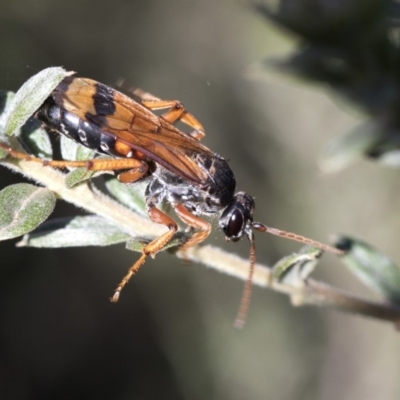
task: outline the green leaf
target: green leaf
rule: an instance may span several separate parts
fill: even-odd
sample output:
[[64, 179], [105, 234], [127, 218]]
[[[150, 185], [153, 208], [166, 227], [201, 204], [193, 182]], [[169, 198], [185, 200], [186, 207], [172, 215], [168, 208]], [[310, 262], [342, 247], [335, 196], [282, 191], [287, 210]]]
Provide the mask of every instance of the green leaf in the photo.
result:
[[71, 188], [94, 177], [96, 177], [105, 174], [110, 174], [110, 172], [108, 171], [91, 171], [86, 168], [76, 168], [68, 174], [65, 180], [65, 183], [68, 188]]
[[41, 227], [25, 236], [19, 244], [17, 245], [21, 247], [42, 247], [51, 248], [72, 247], [95, 246], [106, 246], [128, 241], [132, 237], [122, 231], [119, 227], [98, 216], [78, 216], [76, 217], [55, 219], [45, 222]]
[[44, 159], [51, 160], [53, 156], [53, 150], [51, 142], [48, 134], [46, 130], [41, 128], [41, 124], [38, 120], [31, 119], [21, 128], [21, 132], [19, 136], [19, 141], [23, 143], [23, 147], [31, 154], [33, 154], [37, 157]]
[[77, 168], [69, 173], [65, 179], [65, 183], [68, 188], [71, 188], [75, 186], [84, 181], [88, 180], [92, 178], [95, 172], [93, 171], [89, 171], [85, 168]]
[[11, 101], [15, 95], [13, 92], [6, 91], [0, 90], [0, 136], [2, 141], [4, 136], [5, 139], [5, 132], [6, 114], [6, 110], [9, 108]]
[[323, 42], [332, 43], [342, 43], [345, 39], [345, 43], [341, 47], [350, 46], [350, 43], [357, 42], [353, 36], [348, 34], [357, 26], [357, 34], [363, 36], [363, 42], [359, 46], [363, 45], [371, 52], [373, 50], [368, 48], [368, 35], [372, 35], [374, 39], [377, 35], [376, 31], [371, 32], [372, 27], [380, 27], [382, 23], [383, 14], [391, 12], [389, 15], [391, 20], [395, 17], [391, 14], [398, 15], [389, 6], [387, 2], [381, 0], [363, 1], [365, 0], [342, 1], [321, 1], [309, 3], [308, 1], [297, 1], [293, 2], [279, 1], [252, 0], [249, 4], [265, 18], [286, 31], [292, 32], [299, 36], [304, 41], [319, 43]]
[[5, 149], [1, 148], [0, 149], [0, 160], [7, 157], [8, 153]]
[[21, 183], [19, 184], [11, 185], [0, 191], [0, 240], [4, 240], [20, 236], [31, 231], [47, 219], [54, 209], [56, 201], [55, 195], [49, 189], [41, 188], [29, 184]]
[[126, 249], [137, 252], [142, 252], [143, 248], [152, 240], [134, 238], [126, 242]]
[[[15, 95], [13, 92], [5, 91], [0, 90], [0, 141], [4, 143], [9, 144], [8, 138], [7, 138], [5, 134], [6, 114], [6, 109], [9, 108], [12, 99]], [[0, 149], [0, 160], [7, 157], [8, 153], [5, 149], [1, 148]]]
[[340, 258], [350, 270], [366, 285], [392, 303], [400, 305], [400, 270], [398, 266], [372, 246], [362, 241], [345, 236], [342, 236], [337, 239], [336, 247], [345, 251], [345, 255]]
[[50, 94], [65, 77], [72, 74], [59, 67], [54, 67], [43, 70], [25, 82], [15, 95], [6, 111], [5, 135], [9, 136], [15, 134], [35, 112], [43, 103]]
[[144, 193], [148, 182], [144, 181], [135, 183], [131, 185], [127, 185], [120, 182], [115, 178], [107, 178], [105, 184], [107, 189], [113, 197], [114, 197], [120, 202], [134, 211], [142, 215], [147, 215], [146, 208], [145, 198]]
[[382, 131], [384, 128], [381, 124], [374, 121], [361, 124], [351, 131], [336, 137], [328, 143], [321, 157], [320, 164], [321, 169], [325, 172], [336, 172], [346, 167], [351, 163], [364, 157], [380, 140], [382, 136]]
[[80, 161], [84, 160], [93, 159], [97, 153], [93, 150], [80, 144], [69, 138], [63, 135], [60, 135], [60, 145], [61, 155], [64, 160]]
[[274, 265], [272, 275], [274, 278], [281, 282], [295, 286], [303, 285], [304, 282], [314, 270], [323, 252], [322, 250], [312, 246], [306, 245], [299, 252], [285, 257], [280, 260]]
[[399, 168], [400, 168], [400, 150], [386, 150], [386, 151], [378, 156], [380, 157], [376, 159], [383, 165], [388, 167]]
[[[143, 238], [135, 238], [128, 241], [127, 241], [126, 245], [126, 249], [137, 252], [142, 252], [143, 248], [149, 243], [151, 242], [151, 240]], [[171, 241], [166, 244], [160, 251], [162, 251], [176, 247], [181, 245], [187, 241], [187, 235], [186, 235], [182, 232], [177, 232]]]
[[[95, 158], [98, 153], [93, 150], [73, 141], [63, 135], [61, 135], [60, 145], [62, 158], [65, 160], [79, 161], [90, 160]], [[66, 178], [65, 182], [67, 187], [71, 188], [82, 182], [90, 179], [95, 176], [98, 176], [109, 172], [105, 171], [90, 171], [85, 168], [71, 168], [72, 170]]]
[[263, 60], [261, 65], [264, 67], [265, 73], [279, 78], [309, 85], [323, 83], [336, 88], [343, 80], [348, 80], [349, 67], [345, 52], [341, 49], [319, 43], [320, 44], [308, 43], [299, 48], [289, 56], [285, 58], [270, 58]]
[[[30, 153], [40, 158], [47, 159], [52, 159], [52, 146], [46, 130], [41, 128], [41, 124], [39, 120], [29, 119], [21, 128], [19, 134], [19, 140], [22, 145], [22, 147]], [[15, 95], [13, 92], [0, 92], [0, 110], [4, 110], [10, 106], [11, 100]], [[1, 142], [10, 144], [8, 139], [5, 135], [5, 119], [7, 112], [0, 113], [0, 138]], [[4, 149], [0, 149], [0, 159], [5, 158], [8, 154]]]

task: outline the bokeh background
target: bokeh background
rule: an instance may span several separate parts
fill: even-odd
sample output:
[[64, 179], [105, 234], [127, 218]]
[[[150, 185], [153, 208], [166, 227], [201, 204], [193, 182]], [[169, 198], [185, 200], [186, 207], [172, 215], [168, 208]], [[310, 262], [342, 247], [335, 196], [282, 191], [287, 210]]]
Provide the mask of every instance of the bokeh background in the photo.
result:
[[[392, 325], [323, 309], [292, 307], [285, 296], [255, 288], [247, 326], [239, 332], [232, 327], [244, 283], [197, 265], [188, 265], [165, 253], [148, 262], [125, 290], [117, 306], [107, 299], [136, 256], [121, 247], [49, 250], [15, 249], [15, 240], [0, 244], [0, 398], [5, 399], [262, 399], [397, 399], [400, 395], [400, 338]], [[257, 197], [256, 220], [326, 242], [332, 233], [347, 233], [371, 242], [395, 260], [400, 260], [398, 210], [399, 172], [364, 160], [337, 174], [325, 175], [318, 168], [318, 158], [328, 140], [360, 123], [360, 116], [329, 96], [323, 87], [310, 87], [259, 73], [258, 63], [267, 56], [287, 54], [299, 39], [284, 34], [243, 3], [226, 0], [146, 0], [70, 0], [66, 2], [46, 0], [2, 1], [0, 17], [0, 89], [15, 90], [29, 77], [47, 66], [61, 66], [112, 86], [120, 77], [162, 98], [179, 99], [206, 126], [205, 144], [230, 160], [240, 188]], [[315, 277], [367, 297], [371, 294], [349, 274], [334, 256], [325, 255]], [[295, 243], [260, 234], [256, 235], [258, 261], [269, 265], [300, 247]], [[248, 243], [226, 244], [216, 228], [207, 241], [248, 257]], [[1, 169], [1, 187], [23, 179]], [[60, 203], [56, 215], [74, 215], [79, 211]]]

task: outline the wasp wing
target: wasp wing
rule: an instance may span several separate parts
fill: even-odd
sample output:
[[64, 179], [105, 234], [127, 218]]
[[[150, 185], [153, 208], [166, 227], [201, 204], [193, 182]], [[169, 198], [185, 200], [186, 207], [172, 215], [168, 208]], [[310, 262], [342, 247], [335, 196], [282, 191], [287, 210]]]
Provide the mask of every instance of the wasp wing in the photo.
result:
[[177, 175], [196, 183], [203, 183], [207, 178], [207, 174], [191, 157], [195, 152], [211, 156], [215, 154], [188, 134], [181, 131], [171, 124], [131, 98], [109, 87], [91, 79], [67, 77], [55, 90], [52, 96], [56, 103], [75, 115], [100, 127], [105, 134], [113, 135], [118, 141], [143, 154]]

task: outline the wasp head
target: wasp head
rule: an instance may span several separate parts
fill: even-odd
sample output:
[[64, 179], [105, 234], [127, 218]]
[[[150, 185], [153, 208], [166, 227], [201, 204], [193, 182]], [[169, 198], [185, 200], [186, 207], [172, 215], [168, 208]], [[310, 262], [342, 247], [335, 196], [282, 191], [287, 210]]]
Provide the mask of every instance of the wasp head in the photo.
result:
[[242, 237], [245, 232], [249, 238], [253, 222], [253, 214], [255, 206], [254, 200], [251, 196], [244, 192], [239, 192], [234, 195], [232, 202], [223, 210], [219, 222], [219, 228], [223, 230], [226, 240], [237, 241]]

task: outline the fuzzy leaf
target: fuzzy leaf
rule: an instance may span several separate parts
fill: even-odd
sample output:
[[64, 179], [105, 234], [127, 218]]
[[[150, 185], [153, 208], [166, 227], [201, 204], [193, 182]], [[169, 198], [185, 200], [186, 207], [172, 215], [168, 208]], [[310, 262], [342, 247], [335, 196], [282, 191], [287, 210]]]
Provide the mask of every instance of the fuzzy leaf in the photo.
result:
[[400, 168], [400, 150], [387, 150], [387, 151], [381, 154], [380, 155], [377, 159], [378, 162], [385, 166], [390, 167], [396, 168]]
[[9, 136], [14, 135], [16, 131], [22, 127], [25, 123], [43, 103], [45, 100], [63, 79], [67, 76], [72, 74], [59, 67], [54, 67], [43, 70], [25, 82], [15, 95], [6, 111], [5, 135]]
[[90, 180], [91, 178], [99, 176], [105, 174], [110, 174], [110, 172], [108, 171], [91, 171], [85, 168], [77, 168], [70, 172], [67, 176], [65, 180], [65, 183], [68, 188], [71, 188], [83, 182]]
[[139, 182], [132, 185], [127, 185], [120, 182], [115, 178], [111, 178], [106, 180], [106, 187], [112, 196], [116, 198], [120, 202], [134, 211], [142, 215], [147, 215], [146, 210], [146, 206], [144, 193], [147, 183], [148, 182]]
[[7, 91], [0, 90], [0, 136], [3, 141], [3, 136], [5, 137], [6, 110], [7, 110], [10, 105], [11, 101], [15, 95], [15, 93]]
[[313, 272], [322, 254], [322, 250], [311, 246], [304, 246], [299, 252], [285, 257], [278, 261], [273, 268], [273, 277], [277, 279], [281, 282], [295, 286], [303, 285], [304, 280]]
[[285, 59], [279, 58], [269, 58], [263, 61], [263, 65], [268, 69], [272, 70], [273, 74], [283, 78], [297, 81], [300, 83], [314, 84], [320, 82], [329, 83], [333, 85], [339, 80], [343, 79], [348, 69], [342, 53], [340, 50], [318, 45], [310, 45], [301, 49]]
[[322, 155], [320, 162], [321, 169], [325, 172], [337, 172], [356, 160], [365, 156], [381, 138], [381, 132], [383, 128], [381, 125], [369, 121], [368, 123], [362, 124], [346, 134], [335, 137], [326, 147]]
[[47, 219], [55, 207], [56, 199], [55, 195], [49, 190], [44, 188], [40, 188], [29, 184], [21, 183], [19, 184], [11, 185], [0, 191], [0, 240], [4, 240], [20, 236], [31, 231]]
[[[64, 160], [80, 161], [87, 160], [95, 158], [97, 154], [95, 151], [77, 143], [70, 139], [62, 135], [61, 136], [61, 155]], [[67, 187], [71, 188], [82, 182], [90, 179], [95, 176], [102, 175], [100, 174], [109, 173], [106, 171], [90, 171], [85, 168], [71, 168], [72, 170], [68, 175], [65, 182]]]
[[33, 119], [29, 119], [25, 125], [21, 128], [21, 132], [19, 136], [19, 140], [22, 144], [25, 149], [31, 154], [33, 154], [37, 157], [44, 159], [51, 160], [53, 155], [53, 150], [51, 142], [48, 134], [46, 130], [41, 127], [41, 123], [38, 121]]
[[[6, 114], [6, 110], [9, 106], [11, 101], [15, 94], [13, 92], [3, 91], [1, 89], [0, 94], [0, 140], [1, 142], [9, 144], [7, 137], [5, 135], [5, 128], [6, 118], [5, 120]], [[1, 148], [0, 149], [0, 160], [7, 157], [8, 155], [7, 151]]]
[[77, 216], [70, 218], [60, 218], [47, 221], [38, 229], [24, 236], [21, 242], [17, 243], [19, 247], [43, 247], [50, 248], [73, 247], [96, 246], [106, 246], [128, 241], [129, 235], [122, 231], [115, 225], [100, 217], [96, 216]]
[[386, 256], [365, 242], [348, 237], [342, 236], [337, 240], [336, 247], [345, 251], [345, 255], [341, 257], [346, 266], [366, 285], [392, 303], [400, 305], [400, 268], [395, 264]]
[[[135, 238], [128, 241], [127, 241], [126, 245], [126, 249], [133, 251], [140, 252], [142, 252], [143, 248], [152, 240], [141, 238]], [[187, 237], [184, 233], [180, 232], [176, 233], [172, 240], [163, 247], [160, 251], [162, 251], [176, 247], [186, 242], [187, 238]]]
[[60, 135], [60, 145], [61, 155], [64, 160], [82, 161], [83, 160], [93, 159], [97, 153], [93, 150], [78, 143], [70, 139], [63, 135]]
[[77, 168], [69, 173], [65, 179], [65, 183], [68, 188], [71, 188], [84, 181], [88, 180], [92, 178], [95, 172], [93, 171], [89, 171], [85, 168]]
[[[52, 159], [52, 146], [47, 132], [41, 128], [41, 123], [31, 117], [21, 128], [18, 134], [19, 141], [24, 149], [28, 152], [38, 157], [45, 159]], [[1, 112], [10, 106], [11, 100], [15, 95], [13, 92], [0, 92], [0, 138], [1, 142], [10, 144], [8, 139], [5, 135], [5, 120], [6, 112]], [[0, 158], [3, 158], [9, 154], [4, 149], [0, 149]]]
[[0, 160], [7, 157], [8, 155], [7, 151], [5, 149], [1, 148], [0, 149]]

